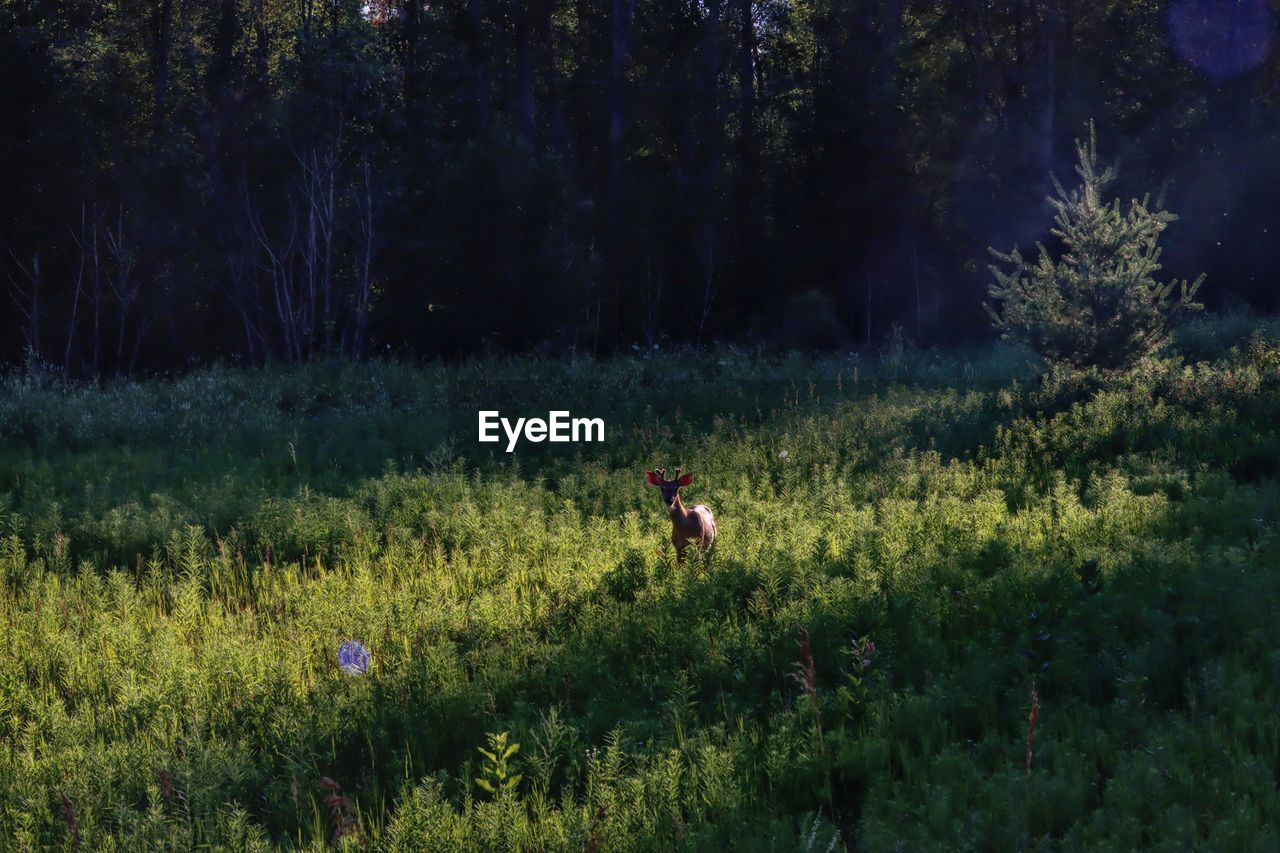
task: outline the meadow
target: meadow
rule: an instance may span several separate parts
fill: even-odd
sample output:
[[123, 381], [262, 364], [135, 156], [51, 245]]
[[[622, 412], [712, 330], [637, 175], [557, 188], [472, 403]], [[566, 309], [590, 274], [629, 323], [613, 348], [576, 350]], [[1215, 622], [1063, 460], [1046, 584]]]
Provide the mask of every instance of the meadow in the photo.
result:
[[[1002, 347], [943, 353], [895, 346], [876, 356], [777, 357], [753, 352], [647, 353], [608, 361], [492, 358], [449, 366], [321, 363], [298, 369], [206, 369], [177, 378], [78, 386], [33, 369], [0, 379], [0, 844], [12, 850], [933, 850], [1275, 849], [1280, 846], [1280, 571], [1280, 335], [1273, 324], [1226, 316], [1181, 329], [1176, 351], [1121, 378], [1045, 373], [1025, 353]], [[476, 405], [495, 402], [526, 415], [555, 406], [607, 417], [603, 445], [522, 445], [514, 455], [474, 441]], [[714, 508], [721, 532], [714, 554], [677, 566], [665, 515], [643, 471], [680, 464], [697, 475], [687, 499]], [[354, 638], [371, 652], [364, 674], [343, 671], [337, 649]]]

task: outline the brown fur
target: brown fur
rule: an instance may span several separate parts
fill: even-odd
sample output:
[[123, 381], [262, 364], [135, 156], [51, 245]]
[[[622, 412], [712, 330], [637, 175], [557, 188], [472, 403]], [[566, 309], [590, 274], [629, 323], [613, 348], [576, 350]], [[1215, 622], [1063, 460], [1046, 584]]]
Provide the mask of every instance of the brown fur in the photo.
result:
[[655, 472], [646, 472], [648, 482], [660, 489], [672, 523], [672, 543], [675, 548], [678, 562], [683, 565], [685, 550], [691, 542], [703, 550], [711, 549], [716, 535], [716, 524], [711, 510], [703, 505], [696, 505], [691, 508], [685, 508], [680, 498], [679, 488], [692, 482], [692, 474], [681, 477], [678, 468], [676, 479], [666, 481], [664, 468]]

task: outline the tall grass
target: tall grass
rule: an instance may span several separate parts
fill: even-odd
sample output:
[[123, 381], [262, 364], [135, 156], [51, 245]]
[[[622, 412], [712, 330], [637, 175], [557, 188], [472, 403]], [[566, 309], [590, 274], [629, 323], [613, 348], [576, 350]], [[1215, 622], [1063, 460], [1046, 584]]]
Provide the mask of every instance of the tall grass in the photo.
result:
[[[1207, 363], [1160, 362], [1123, 381], [1034, 380], [1023, 356], [999, 351], [964, 359], [906, 351], [872, 361], [664, 356], [605, 363], [519, 360], [440, 367], [320, 365], [295, 371], [211, 371], [170, 382], [68, 388], [49, 378], [10, 377], [0, 395], [0, 835], [12, 849], [348, 848], [402, 850], [975, 849], [1277, 846], [1280, 750], [1277, 540], [1280, 358], [1267, 337]], [[607, 417], [606, 445], [490, 452], [471, 441], [475, 402], [496, 399], [527, 415], [559, 393], [566, 408]], [[641, 479], [646, 466], [679, 463], [698, 472], [691, 496], [714, 507], [721, 531], [714, 558], [677, 568], [664, 515]], [[354, 638], [372, 653], [363, 675], [342, 670], [337, 649]], [[1038, 702], [1031, 741], [1027, 696]]]

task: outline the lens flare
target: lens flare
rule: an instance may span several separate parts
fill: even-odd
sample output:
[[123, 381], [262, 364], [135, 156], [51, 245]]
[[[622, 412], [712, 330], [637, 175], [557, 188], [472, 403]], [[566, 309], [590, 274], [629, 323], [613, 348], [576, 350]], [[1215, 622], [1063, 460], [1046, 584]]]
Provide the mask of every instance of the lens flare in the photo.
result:
[[362, 675], [367, 671], [371, 658], [369, 651], [362, 643], [356, 640], [349, 640], [342, 643], [338, 652], [338, 660], [342, 669], [350, 675]]
[[1274, 23], [1265, 0], [1175, 0], [1169, 11], [1169, 28], [1173, 49], [1185, 61], [1217, 82], [1244, 73], [1259, 65], [1268, 56]]

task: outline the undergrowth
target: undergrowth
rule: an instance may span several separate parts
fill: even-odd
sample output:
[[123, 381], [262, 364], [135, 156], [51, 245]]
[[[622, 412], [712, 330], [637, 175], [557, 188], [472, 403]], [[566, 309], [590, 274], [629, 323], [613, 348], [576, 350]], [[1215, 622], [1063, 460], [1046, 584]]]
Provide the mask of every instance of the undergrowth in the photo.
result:
[[[180, 380], [72, 388], [46, 376], [8, 377], [0, 394], [0, 837], [10, 849], [141, 849], [670, 850], [1273, 848], [1279, 844], [1280, 688], [1279, 487], [1280, 349], [1259, 335], [1209, 362], [1153, 361], [1126, 379], [1036, 375], [1006, 350], [967, 360], [911, 351], [869, 361], [663, 356], [600, 363], [518, 360], [433, 368], [388, 364], [198, 373]], [[473, 443], [475, 402], [498, 397], [514, 414], [542, 414], [547, 399], [609, 423], [604, 446], [524, 446], [511, 456]], [[671, 464], [697, 472], [688, 497], [714, 508], [720, 529], [715, 555], [677, 567], [664, 514], [642, 480], [644, 468]], [[355, 638], [371, 652], [363, 675], [339, 667], [338, 646]]]

